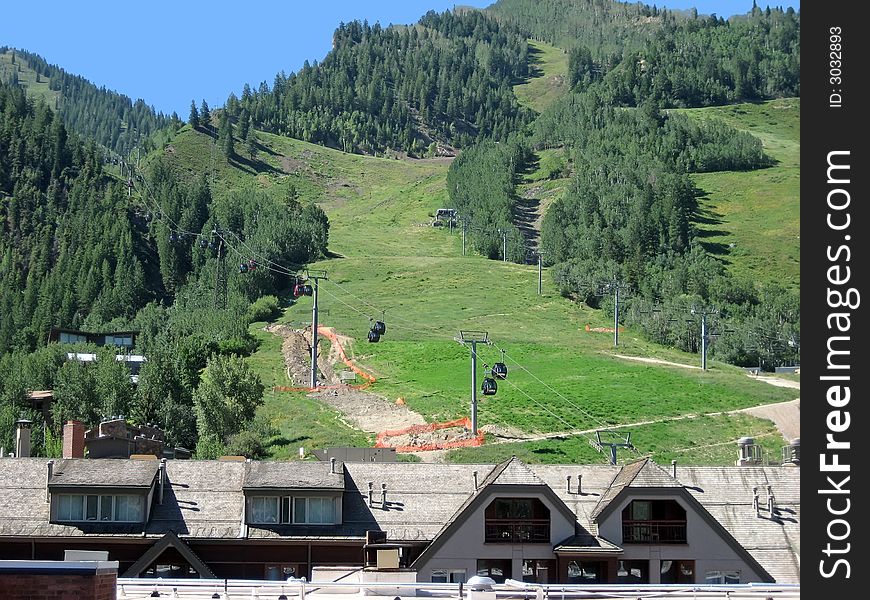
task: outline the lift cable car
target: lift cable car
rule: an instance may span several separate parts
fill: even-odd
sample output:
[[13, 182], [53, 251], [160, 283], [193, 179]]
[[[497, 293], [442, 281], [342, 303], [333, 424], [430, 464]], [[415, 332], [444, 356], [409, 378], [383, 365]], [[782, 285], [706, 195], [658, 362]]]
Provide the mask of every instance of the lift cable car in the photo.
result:
[[483, 380], [481, 390], [484, 395], [495, 395], [497, 391], [497, 384], [495, 379], [486, 376]]
[[367, 338], [369, 343], [375, 343], [379, 342], [380, 338], [380, 334], [373, 328], [369, 330]]
[[239, 264], [239, 271], [240, 273], [244, 273], [248, 272], [249, 268], [247, 263], [243, 262]]
[[385, 335], [386, 331], [385, 323], [380, 320], [374, 322], [372, 326], [372, 330], [377, 332], [379, 336], [380, 335]]
[[492, 368], [491, 373], [492, 377], [503, 380], [507, 378], [508, 373], [508, 369], [505, 363], [505, 355], [506, 353], [504, 349], [501, 349], [501, 361], [495, 363]]

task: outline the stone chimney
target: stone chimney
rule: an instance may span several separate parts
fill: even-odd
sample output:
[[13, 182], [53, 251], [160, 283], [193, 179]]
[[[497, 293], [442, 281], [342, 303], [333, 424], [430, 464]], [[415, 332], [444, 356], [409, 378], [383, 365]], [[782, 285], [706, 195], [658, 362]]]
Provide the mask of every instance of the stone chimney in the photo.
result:
[[25, 418], [20, 418], [16, 423], [16, 435], [15, 458], [23, 458], [30, 457], [31, 451], [31, 429], [32, 421]]
[[63, 458], [84, 458], [84, 447], [85, 431], [83, 422], [75, 420], [70, 420], [64, 425], [63, 434]]

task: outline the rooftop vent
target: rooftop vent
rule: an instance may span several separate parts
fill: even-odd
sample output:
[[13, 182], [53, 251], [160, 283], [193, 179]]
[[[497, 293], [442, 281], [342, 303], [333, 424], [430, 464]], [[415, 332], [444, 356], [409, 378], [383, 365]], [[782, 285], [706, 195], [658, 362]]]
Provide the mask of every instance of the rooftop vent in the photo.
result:
[[738, 439], [739, 457], [736, 463], [737, 466], [753, 466], [763, 464], [763, 451], [760, 445], [755, 444], [754, 438], [746, 436]]
[[791, 443], [782, 448], [782, 466], [800, 466], [800, 438], [794, 438]]

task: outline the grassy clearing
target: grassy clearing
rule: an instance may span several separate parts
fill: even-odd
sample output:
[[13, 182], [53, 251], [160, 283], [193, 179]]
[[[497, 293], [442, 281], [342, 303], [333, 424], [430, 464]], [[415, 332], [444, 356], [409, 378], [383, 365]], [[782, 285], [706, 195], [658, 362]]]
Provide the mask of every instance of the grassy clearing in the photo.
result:
[[0, 53], [0, 80], [7, 81], [11, 78], [13, 71], [17, 71], [19, 85], [24, 88], [30, 98], [37, 102], [41, 99], [52, 109], [56, 109], [56, 101], [60, 95], [59, 91], [50, 90], [48, 77], [39, 75], [40, 82], [37, 82], [37, 73], [28, 67], [26, 61], [20, 56], [16, 55], [14, 65], [12, 61], [13, 50], [9, 50], [4, 53]]
[[[698, 465], [722, 465], [733, 464], [737, 457], [736, 439], [745, 435], [752, 435], [763, 448], [766, 459], [777, 461], [785, 441], [770, 421], [739, 414], [731, 415], [703, 416], [697, 419], [665, 422], [631, 428], [631, 440], [639, 450], [639, 454], [620, 449], [617, 456], [620, 462], [641, 455], [649, 455], [659, 464], [668, 464], [675, 459], [681, 464]], [[575, 435], [537, 441], [485, 445], [481, 447], [456, 449], [449, 452], [446, 459], [450, 462], [469, 463], [499, 462], [513, 456], [530, 463], [606, 463], [609, 457], [598, 452], [589, 444], [590, 436]]]
[[[684, 415], [726, 411], [759, 404], [793, 399], [795, 391], [775, 387], [751, 380], [737, 370], [723, 366], [706, 372], [634, 363], [603, 354], [578, 351], [578, 346], [562, 347], [539, 344], [508, 344], [509, 379], [499, 383], [498, 395], [488, 397], [478, 395], [479, 423], [516, 427], [530, 433], [576, 431]], [[467, 415], [470, 395], [470, 352], [456, 342], [385, 342], [360, 359], [378, 372], [385, 374], [372, 389], [390, 398], [403, 396], [410, 407], [430, 420], [442, 421]], [[479, 347], [478, 362], [482, 373], [482, 363], [492, 364], [501, 358], [498, 349]]]
[[[445, 181], [449, 160], [410, 161], [358, 156], [259, 132], [262, 148], [255, 162], [229, 163], [215, 152], [216, 195], [253, 185], [272, 194], [285, 195], [291, 182], [304, 200], [316, 201], [326, 210], [331, 222], [330, 249], [339, 256], [311, 266], [327, 270], [330, 279], [320, 286], [321, 322], [355, 338], [348, 354], [380, 378], [371, 390], [389, 398], [404, 397], [411, 408], [433, 421], [467, 415], [469, 377], [469, 352], [452, 339], [462, 329], [487, 330], [494, 341], [509, 351], [510, 380], [500, 384], [498, 395], [480, 400], [480, 422], [515, 427], [528, 432], [565, 431], [690, 414], [701, 414], [792, 399], [795, 392], [754, 381], [740, 370], [714, 362], [708, 372], [636, 363], [613, 357], [611, 334], [585, 332], [585, 326], [607, 326], [609, 320], [602, 314], [558, 296], [545, 272], [543, 297], [537, 295], [537, 268], [461, 255], [461, 235], [429, 226], [433, 210], [447, 204]], [[262, 411], [282, 434], [271, 450], [276, 458], [295, 456], [299, 446], [370, 445], [370, 437], [349, 427], [338, 414], [301, 394], [267, 392]], [[211, 169], [211, 137], [183, 128], [166, 152], [191, 178]], [[278, 337], [265, 333], [257, 323], [251, 329], [262, 344], [249, 360], [269, 388], [286, 382]], [[699, 357], [652, 345], [629, 329], [620, 338], [619, 353], [696, 365]], [[601, 461], [588, 445], [567, 439], [529, 443], [528, 449], [559, 461]], [[704, 419], [680, 422], [679, 427], [699, 427], [705, 434], [703, 445], [721, 443], [746, 434], [766, 431], [755, 421], [722, 420], [730, 425], [704, 427]], [[546, 201], [563, 193], [568, 179], [549, 179], [545, 171], [559, 162], [558, 150], [545, 151], [539, 164], [522, 186], [539, 187]], [[669, 440], [668, 424], [640, 426], [649, 436], [636, 438], [642, 452], [672, 452], [691, 446], [676, 434]], [[302, 298], [281, 317], [280, 321], [302, 326], [310, 322], [312, 298]], [[365, 342], [370, 317], [378, 317], [386, 310], [387, 334], [378, 345]], [[728, 445], [721, 453], [697, 454], [698, 460], [730, 462], [732, 451]], [[480, 348], [480, 362], [494, 363], [500, 356], [495, 348]], [[514, 365], [513, 358], [559, 393], [553, 392]], [[509, 445], [497, 445], [479, 452], [508, 452]]]
[[533, 75], [525, 82], [514, 86], [513, 90], [520, 104], [540, 113], [568, 90], [568, 55], [560, 48], [538, 41], [529, 39], [528, 44], [531, 70]]
[[779, 162], [774, 167], [750, 172], [722, 172], [693, 175], [696, 185], [703, 193], [701, 200], [701, 222], [696, 224], [705, 247], [724, 260], [732, 274], [759, 282], [774, 282], [796, 289], [800, 284], [800, 99], [790, 98], [755, 104], [745, 104], [683, 111], [698, 119], [721, 119], [737, 129], [749, 132], [762, 140], [766, 152]]

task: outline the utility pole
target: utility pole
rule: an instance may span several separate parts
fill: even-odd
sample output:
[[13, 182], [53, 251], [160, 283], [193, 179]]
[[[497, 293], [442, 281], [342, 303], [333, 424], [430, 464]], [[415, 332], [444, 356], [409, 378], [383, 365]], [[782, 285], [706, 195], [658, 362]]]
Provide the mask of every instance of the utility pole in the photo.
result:
[[537, 253], [538, 275], [538, 295], [542, 295], [542, 259], [545, 252], [539, 250]]
[[614, 294], [614, 347], [618, 347], [619, 335], [619, 316], [620, 294], [620, 290], [625, 284], [617, 278], [615, 276], [612, 281], [600, 287], [597, 295], [603, 295], [604, 293], [611, 292]]
[[507, 232], [503, 230], [499, 230], [499, 231], [502, 235], [503, 239], [503, 262], [507, 262], [506, 251], [506, 238]]
[[707, 352], [709, 337], [709, 333], [707, 323], [707, 315], [718, 315], [720, 312], [714, 309], [709, 310], [705, 309], [697, 309], [693, 306], [691, 309], [691, 315], [699, 314], [701, 319], [701, 364], [702, 370], [707, 370]]
[[478, 431], [477, 422], [477, 378], [476, 374], [477, 354], [477, 343], [491, 344], [487, 332], [475, 331], [460, 331], [459, 335], [453, 339], [463, 345], [469, 345], [471, 349], [471, 423], [472, 435], [476, 436]]
[[462, 255], [465, 256], [466, 254], [466, 239], [468, 222], [466, 218], [462, 218]]
[[313, 291], [312, 326], [311, 372], [310, 383], [311, 389], [316, 389], [318, 384], [317, 377], [317, 355], [318, 333], [318, 288], [320, 279], [327, 279], [326, 271], [319, 271], [313, 272], [309, 271], [306, 278], [314, 280]]
[[219, 231], [217, 227], [213, 233], [219, 238], [217, 249], [217, 260], [214, 291], [214, 309], [223, 310], [227, 308], [227, 283], [226, 254], [223, 239], [220, 235]]

